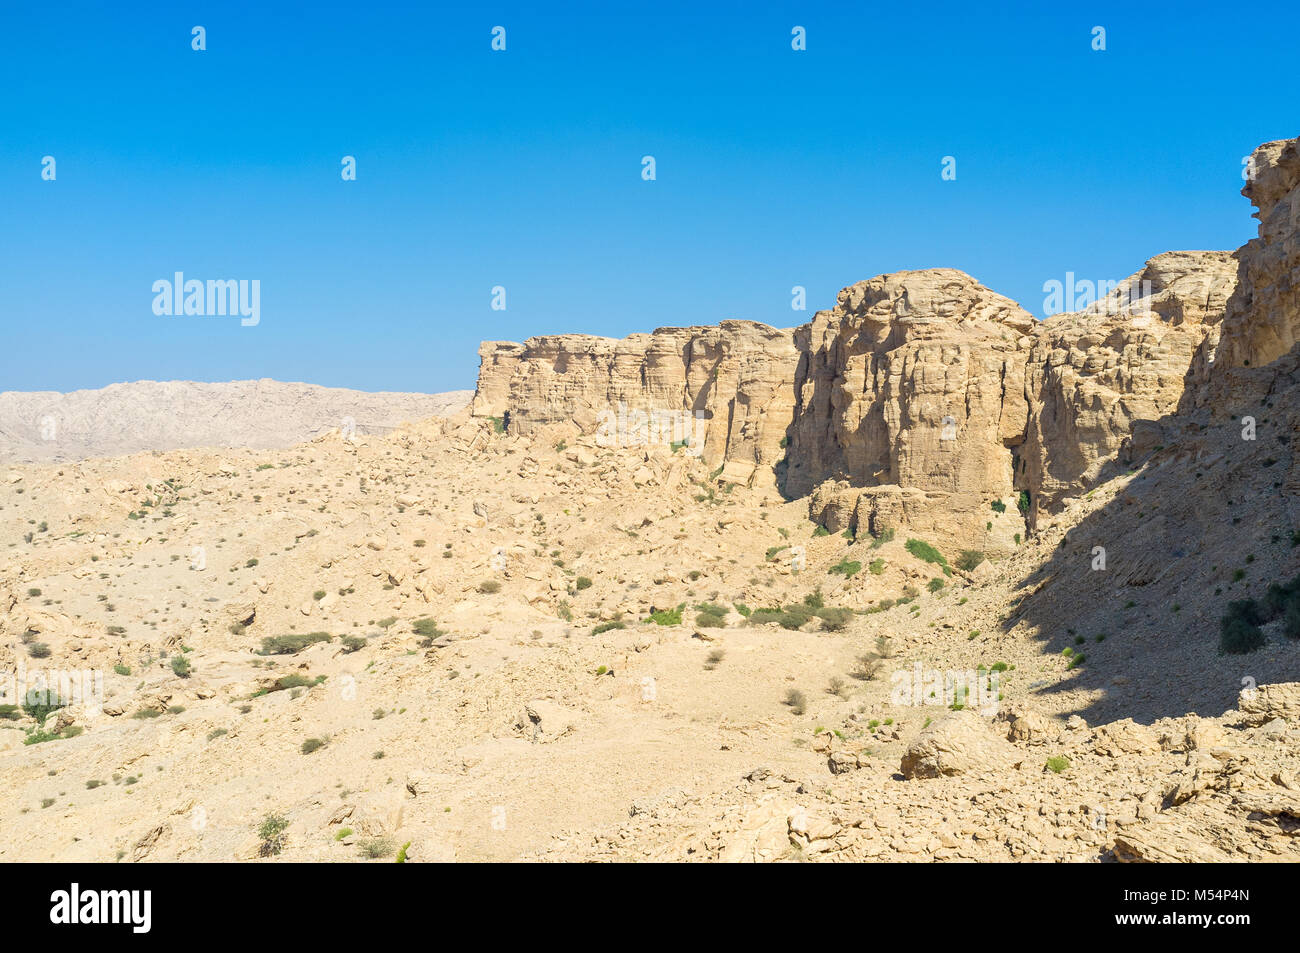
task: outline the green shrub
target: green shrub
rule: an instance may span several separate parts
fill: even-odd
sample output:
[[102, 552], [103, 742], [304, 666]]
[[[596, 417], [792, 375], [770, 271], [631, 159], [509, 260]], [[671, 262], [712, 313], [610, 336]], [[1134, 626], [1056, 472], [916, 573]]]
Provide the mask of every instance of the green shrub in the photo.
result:
[[85, 731], [81, 726], [71, 725], [58, 732], [48, 732], [41, 729], [30, 730], [23, 740], [24, 745], [30, 745], [55, 740], [61, 740], [75, 737]]
[[1064, 756], [1055, 756], [1047, 759], [1046, 764], [1046, 768], [1054, 773], [1058, 774], [1067, 769], [1070, 765], [1069, 759]]
[[626, 628], [625, 622], [614, 620], [598, 624], [593, 628], [592, 635], [597, 635], [608, 631]]
[[986, 559], [985, 554], [979, 551], [973, 550], [963, 550], [956, 562], [957, 568], [967, 572], [973, 571], [976, 567]]
[[176, 676], [183, 678], [188, 678], [192, 671], [192, 667], [188, 659], [185, 655], [176, 655], [171, 660], [171, 669]]
[[842, 558], [839, 563], [832, 566], [828, 569], [828, 574], [841, 574], [849, 578], [861, 571], [862, 566], [859, 561]]
[[1019, 492], [1017, 500], [1017, 506], [1021, 514], [1027, 515], [1029, 511], [1031, 503], [1030, 496], [1027, 491], [1023, 490]]
[[877, 549], [894, 539], [896, 531], [892, 528], [884, 528], [879, 533], [874, 536], [870, 545], [870, 549]]
[[306, 739], [301, 745], [300, 748], [301, 753], [305, 755], [312, 753], [324, 747], [327, 743], [328, 739], [320, 737]]
[[877, 575], [882, 575], [886, 565], [884, 558], [877, 558], [869, 564], [868, 568], [871, 573]]
[[275, 680], [270, 687], [258, 691], [253, 695], [256, 697], [274, 692], [299, 688], [309, 688], [321, 683], [325, 680], [325, 676], [321, 675], [313, 679], [297, 673], [291, 673]]
[[583, 576], [579, 576], [575, 581], [574, 585], [576, 590], [581, 591], [591, 587], [594, 584], [590, 578]]
[[843, 608], [823, 608], [816, 611], [816, 616], [821, 619], [823, 628], [832, 631], [842, 631], [853, 618], [854, 614], [851, 609]]
[[434, 619], [427, 617], [423, 617], [412, 623], [412, 632], [421, 637], [421, 647], [430, 648], [436, 639], [446, 634], [444, 630], [438, 628]]
[[813, 531], [812, 536], [819, 537], [829, 536], [830, 532], [826, 527], [818, 525]]
[[790, 605], [781, 610], [777, 620], [783, 628], [793, 631], [799, 629], [814, 617], [813, 611], [804, 605]]
[[293, 634], [263, 637], [261, 648], [256, 654], [263, 656], [295, 654], [314, 644], [332, 641], [333, 636], [324, 632], [314, 632], [306, 634]]
[[932, 578], [927, 585], [928, 590], [932, 593], [936, 593], [945, 587], [945, 580], [939, 577]]
[[695, 624], [699, 627], [725, 627], [725, 617], [711, 612], [697, 612], [695, 619]]
[[1006, 505], [1000, 500], [994, 500], [991, 504], [991, 509], [995, 512], [1000, 514], [1006, 512]]
[[258, 830], [257, 835], [260, 841], [259, 854], [264, 857], [278, 855], [283, 850], [284, 842], [284, 833], [289, 825], [288, 819], [278, 813], [270, 813], [265, 816]]
[[948, 562], [941, 552], [931, 545], [919, 539], [911, 538], [906, 541], [905, 548], [914, 556], [927, 562], [939, 565], [946, 570], [950, 568]]
[[1300, 575], [1286, 584], [1270, 584], [1266, 592], [1263, 602], [1263, 611], [1267, 619], [1274, 619], [1284, 614], [1292, 606], [1300, 603]]
[[371, 838], [360, 843], [359, 848], [361, 856], [368, 859], [378, 859], [390, 856], [395, 852], [393, 842], [385, 838]]
[[653, 610], [647, 620], [661, 626], [676, 625], [682, 624], [682, 613], [686, 603], [683, 603], [672, 609]]
[[358, 651], [366, 645], [367, 641], [364, 637], [353, 635], [341, 636], [341, 643], [346, 655]]
[[1257, 603], [1252, 599], [1231, 601], [1228, 605], [1227, 613], [1221, 620], [1220, 652], [1227, 654], [1245, 654], [1256, 650], [1265, 644], [1265, 638], [1259, 626], [1264, 620]]
[[1287, 637], [1293, 639], [1300, 639], [1300, 599], [1288, 605], [1283, 615], [1283, 634]]

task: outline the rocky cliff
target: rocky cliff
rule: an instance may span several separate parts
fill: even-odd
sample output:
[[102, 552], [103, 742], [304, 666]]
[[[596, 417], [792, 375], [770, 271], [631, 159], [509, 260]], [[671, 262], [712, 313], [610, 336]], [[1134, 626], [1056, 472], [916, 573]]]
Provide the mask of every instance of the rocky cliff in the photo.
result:
[[1236, 284], [1237, 264], [1231, 252], [1171, 252], [1158, 256], [1086, 311], [1056, 316], [1040, 323], [1025, 368], [1025, 390], [1030, 409], [1016, 485], [1030, 493], [1034, 513], [1058, 511], [1066, 498], [1095, 486], [1110, 465], [1129, 462], [1164, 442], [1159, 421], [1178, 407], [1187, 389], [1202, 383], [1203, 373], [1195, 368], [1198, 352], [1217, 343], [1226, 302]]
[[941, 268], [884, 275], [843, 288], [835, 306], [790, 332], [738, 320], [707, 328], [665, 328], [621, 340], [565, 335], [484, 344], [475, 414], [502, 417], [513, 431], [566, 420], [589, 432], [622, 408], [699, 414], [704, 455], [725, 482], [774, 482], [788, 498], [808, 497], [811, 517], [831, 530], [878, 534], [889, 528], [940, 534], [953, 547], [1005, 552], [1033, 531], [1040, 517], [1059, 513], [1068, 501], [1167, 443], [1173, 414], [1209, 402], [1213, 377], [1270, 363], [1292, 349], [1300, 335], [1300, 157], [1294, 140], [1260, 146], [1244, 194], [1259, 206], [1260, 236], [1238, 251], [1185, 251], [1162, 253], [1084, 310], [1040, 320], [959, 270]]
[[531, 433], [541, 426], [572, 422], [585, 432], [598, 431], [612, 446], [679, 442], [715, 465], [730, 464], [729, 480], [748, 482], [760, 470], [759, 479], [769, 479], [782, 454], [793, 406], [793, 379], [798, 358], [792, 332], [749, 321], [725, 321], [715, 327], [665, 328], [619, 340], [585, 335], [558, 335], [531, 338], [523, 344], [487, 341], [480, 347], [481, 373], [472, 411], [477, 416], [500, 417], [512, 432]]
[[1253, 216], [1259, 219], [1259, 235], [1236, 252], [1240, 263], [1239, 287], [1229, 302], [1223, 322], [1223, 340], [1215, 360], [1220, 368], [1261, 367], [1290, 352], [1300, 338], [1300, 139], [1264, 143], [1253, 152], [1249, 167], [1251, 174], [1242, 192], [1258, 209]]
[[885, 275], [843, 289], [833, 310], [818, 313], [796, 336], [801, 352], [797, 381], [798, 395], [785, 488], [791, 496], [813, 493], [813, 515], [834, 532], [846, 528], [875, 534], [903, 524], [919, 532], [960, 525], [964, 542], [986, 545], [986, 534], [1000, 530], [1010, 545], [1015, 530], [1001, 519], [992, 527], [991, 501], [1011, 495], [1013, 484], [1011, 447], [1021, 441], [1027, 413], [1022, 375], [1035, 319], [1009, 299], [996, 295], [962, 272], [947, 268]]

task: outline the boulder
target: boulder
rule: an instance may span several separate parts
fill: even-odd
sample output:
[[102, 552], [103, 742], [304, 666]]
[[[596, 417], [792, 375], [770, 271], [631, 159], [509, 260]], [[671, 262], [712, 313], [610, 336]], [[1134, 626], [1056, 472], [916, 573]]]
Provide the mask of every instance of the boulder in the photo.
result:
[[997, 734], [987, 720], [969, 708], [950, 712], [938, 718], [914, 740], [903, 756], [900, 769], [907, 779], [977, 774], [1008, 768], [1017, 761], [1015, 749]]

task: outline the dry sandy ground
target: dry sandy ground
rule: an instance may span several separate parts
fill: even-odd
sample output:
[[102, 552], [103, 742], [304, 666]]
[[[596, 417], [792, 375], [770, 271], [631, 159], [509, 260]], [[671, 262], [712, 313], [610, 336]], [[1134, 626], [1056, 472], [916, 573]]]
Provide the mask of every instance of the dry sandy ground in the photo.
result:
[[[350, 441], [335, 431], [288, 450], [177, 451], [56, 465], [15, 465], [0, 475], [0, 605], [5, 669], [103, 671], [103, 702], [0, 722], [0, 858], [7, 860], [385, 860], [405, 845], [406, 860], [1179, 859], [1300, 859], [1300, 688], [1240, 689], [1300, 681], [1300, 645], [1275, 634], [1259, 653], [1225, 659], [1215, 649], [1223, 601], [1299, 571], [1297, 553], [1266, 508], [1253, 512], [1260, 527], [1235, 525], [1183, 486], [1201, 468], [1206, 486], [1241, 486], [1232, 459], [1193, 468], [1160, 456], [1097, 490], [1010, 557], [968, 572], [917, 558], [903, 533], [886, 542], [819, 534], [801, 502], [721, 483], [700, 459], [666, 448], [600, 448], [562, 428], [521, 439], [460, 413]], [[1224, 554], [1207, 578], [1180, 571], [1144, 583], [1087, 571], [1093, 536], [1112, 540], [1114, 565], [1131, 565], [1125, 546], [1152, 549], [1129, 500], [1179, 526], [1178, 506], [1198, 508], [1203, 542]], [[819, 597], [824, 607], [853, 609], [788, 628], [754, 612]], [[929, 674], [974, 672], [981, 699], [930, 696]], [[258, 654], [265, 638], [321, 632], [332, 637], [291, 654]], [[919, 668], [923, 687], [910, 699], [898, 693]], [[697, 606], [725, 608], [721, 626]]]

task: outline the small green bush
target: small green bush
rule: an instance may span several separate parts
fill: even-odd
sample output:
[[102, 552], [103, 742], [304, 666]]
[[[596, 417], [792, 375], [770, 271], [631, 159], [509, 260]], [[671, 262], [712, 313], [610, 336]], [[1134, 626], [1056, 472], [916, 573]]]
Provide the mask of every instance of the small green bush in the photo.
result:
[[859, 561], [842, 558], [839, 563], [832, 566], [828, 569], [828, 574], [841, 574], [849, 578], [861, 571], [862, 566]]
[[905, 548], [914, 556], [927, 562], [939, 565], [945, 569], [949, 568], [947, 560], [940, 551], [926, 542], [915, 538], [911, 538], [906, 541]]
[[823, 628], [830, 631], [842, 631], [854, 617], [853, 610], [845, 608], [824, 608], [816, 611], [816, 616], [821, 619]]
[[1254, 651], [1263, 646], [1266, 640], [1260, 627], [1263, 617], [1256, 602], [1252, 599], [1231, 601], [1227, 613], [1221, 620], [1220, 651], [1225, 654], [1246, 654]]
[[359, 846], [360, 855], [367, 859], [379, 859], [392, 855], [395, 849], [393, 842], [385, 838], [374, 838], [363, 841]]
[[260, 855], [264, 857], [278, 855], [283, 850], [284, 842], [284, 833], [289, 825], [288, 819], [278, 813], [270, 813], [265, 816], [258, 830], [258, 837], [261, 842], [259, 849]]
[[333, 636], [324, 632], [314, 632], [306, 634], [293, 634], [263, 637], [261, 649], [256, 653], [262, 656], [295, 654], [314, 644], [332, 641]]
[[674, 608], [657, 610], [652, 611], [647, 621], [663, 626], [678, 625], [682, 624], [682, 613], [686, 603], [684, 603]]

